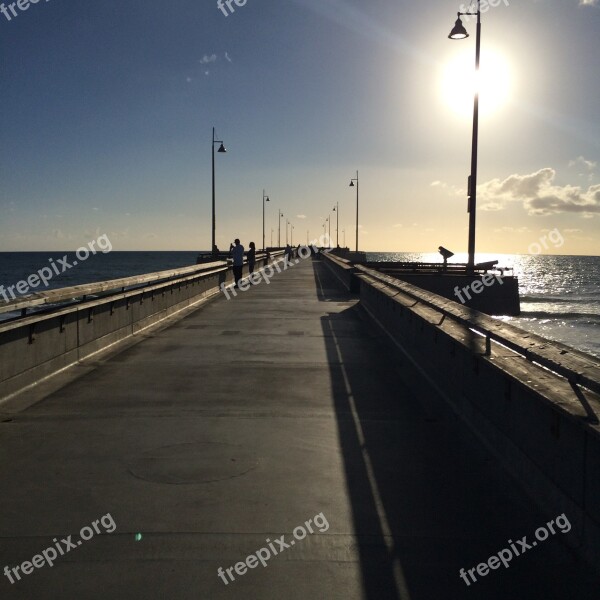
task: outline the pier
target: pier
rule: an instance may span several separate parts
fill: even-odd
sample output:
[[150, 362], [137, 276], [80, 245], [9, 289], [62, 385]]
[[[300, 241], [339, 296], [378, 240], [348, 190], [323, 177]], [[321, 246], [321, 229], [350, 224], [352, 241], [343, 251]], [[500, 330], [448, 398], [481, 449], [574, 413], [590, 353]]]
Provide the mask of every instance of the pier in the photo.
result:
[[[110, 513], [116, 526], [12, 584], [2, 576], [1, 598], [304, 599], [378, 600], [595, 598], [600, 578], [591, 565], [597, 557], [600, 524], [599, 361], [532, 336], [522, 340], [500, 322], [392, 277], [329, 255], [284, 264], [259, 263], [274, 273], [227, 300], [218, 286], [232, 282], [227, 264], [210, 263], [140, 281], [81, 291], [69, 304], [31, 315], [30, 308], [48, 303], [42, 298], [22, 302], [23, 317], [0, 325], [2, 371], [0, 411], [2, 510], [0, 521], [0, 568], [18, 566], [62, 538]], [[476, 567], [524, 536], [535, 541], [534, 532], [564, 512], [571, 530], [555, 533], [503, 566], [482, 575]], [[251, 568], [234, 567], [283, 535], [289, 546]], [[294, 536], [297, 527], [305, 529], [305, 538]]]

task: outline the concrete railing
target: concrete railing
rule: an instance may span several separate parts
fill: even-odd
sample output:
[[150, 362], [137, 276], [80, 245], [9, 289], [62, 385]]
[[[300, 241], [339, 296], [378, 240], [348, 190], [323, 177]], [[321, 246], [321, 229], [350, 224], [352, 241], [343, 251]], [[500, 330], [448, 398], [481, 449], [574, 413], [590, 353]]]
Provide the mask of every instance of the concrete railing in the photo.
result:
[[[51, 376], [102, 350], [123, 342], [157, 324], [218, 294], [220, 284], [232, 282], [232, 270], [225, 260], [183, 268], [48, 291], [0, 304], [0, 313], [21, 311], [21, 316], [0, 323], [0, 399], [7, 399]], [[268, 262], [265, 254], [257, 254], [255, 266], [260, 267]], [[275, 258], [283, 253], [273, 253], [270, 258]]]
[[[394, 278], [357, 265], [354, 276], [360, 281], [360, 304], [403, 353], [546, 512], [550, 518], [565, 512], [573, 526], [574, 539], [579, 551], [594, 564], [600, 564], [600, 428], [597, 421], [600, 411], [600, 360], [564, 345], [547, 340]], [[339, 279], [345, 279], [347, 270], [339, 259], [326, 256], [326, 263]]]

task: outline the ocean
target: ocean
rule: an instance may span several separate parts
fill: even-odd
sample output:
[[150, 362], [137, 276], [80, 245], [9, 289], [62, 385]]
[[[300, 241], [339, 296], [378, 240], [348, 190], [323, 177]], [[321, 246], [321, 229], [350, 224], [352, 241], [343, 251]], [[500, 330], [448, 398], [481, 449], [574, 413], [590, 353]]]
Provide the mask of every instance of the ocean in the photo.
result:
[[[501, 267], [511, 268], [519, 278], [522, 311], [520, 317], [497, 317], [503, 320], [552, 340], [559, 341], [577, 349], [600, 357], [600, 257], [586, 256], [571, 256], [488, 254], [477, 254], [477, 262], [498, 259]], [[166, 252], [122, 252], [114, 251], [106, 254], [99, 253], [53, 277], [45, 290], [187, 266], [195, 264], [198, 251]], [[0, 256], [0, 284], [5, 288], [24, 280], [52, 262], [59, 264], [65, 252], [2, 252]], [[439, 254], [367, 252], [368, 261], [413, 261], [440, 262]], [[456, 255], [449, 262], [466, 262], [466, 256]], [[68, 254], [67, 260], [69, 264], [76, 260], [73, 254]], [[14, 315], [0, 314], [0, 320]]]

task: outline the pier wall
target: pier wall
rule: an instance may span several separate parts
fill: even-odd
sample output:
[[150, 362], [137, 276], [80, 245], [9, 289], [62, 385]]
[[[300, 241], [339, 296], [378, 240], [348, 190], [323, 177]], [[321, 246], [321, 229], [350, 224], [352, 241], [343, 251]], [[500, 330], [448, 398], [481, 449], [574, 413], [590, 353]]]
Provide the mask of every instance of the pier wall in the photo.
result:
[[[0, 323], [0, 400], [9, 398], [34, 386], [39, 382], [101, 351], [130, 339], [167, 319], [194, 307], [220, 293], [219, 286], [223, 283], [231, 283], [233, 279], [232, 269], [225, 260], [135, 277], [50, 291], [19, 299], [1, 307], [3, 311], [10, 309], [23, 311], [23, 317]], [[256, 268], [267, 263], [266, 255], [257, 255]], [[44, 308], [43, 312], [27, 314], [32, 308]]]
[[[600, 361], [561, 344], [554, 343], [499, 321], [437, 295], [364, 267], [357, 266], [353, 276], [360, 281], [360, 304], [410, 362], [430, 383], [527, 492], [534, 498], [551, 519], [565, 512], [573, 527], [572, 544], [594, 565], [600, 564], [600, 429], [597, 416], [600, 412]], [[325, 255], [323, 260], [343, 285], [352, 285], [348, 262]]]

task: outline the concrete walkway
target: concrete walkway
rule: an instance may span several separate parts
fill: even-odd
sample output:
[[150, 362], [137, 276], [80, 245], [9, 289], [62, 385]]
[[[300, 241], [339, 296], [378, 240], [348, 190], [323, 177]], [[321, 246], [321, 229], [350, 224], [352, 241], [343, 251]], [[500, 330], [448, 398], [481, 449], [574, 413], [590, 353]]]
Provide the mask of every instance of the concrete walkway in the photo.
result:
[[[228, 301], [222, 298], [99, 365], [89, 373], [0, 425], [2, 510], [0, 516], [0, 569], [20, 565], [71, 534], [75, 548], [11, 585], [7, 576], [0, 577], [0, 598], [47, 599], [369, 599], [447, 600], [456, 598], [507, 599], [597, 598], [600, 581], [564, 547], [558, 534], [468, 586], [459, 576], [459, 568], [471, 569], [525, 534], [531, 540], [536, 529], [548, 521], [521, 493], [401, 359], [355, 305], [357, 301], [340, 292], [321, 263], [308, 260]], [[77, 544], [80, 530], [98, 520], [98, 530], [116, 529]], [[253, 558], [237, 573], [232, 567], [260, 549], [266, 568]], [[227, 586], [216, 572], [222, 566]]]

